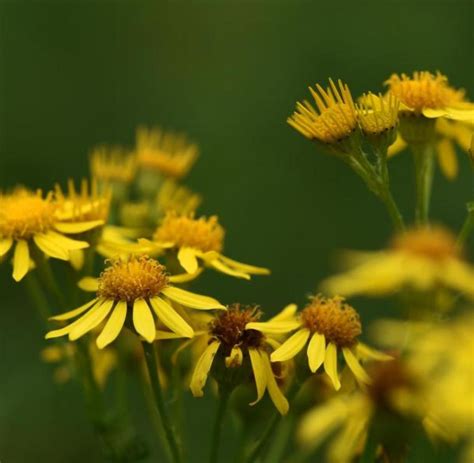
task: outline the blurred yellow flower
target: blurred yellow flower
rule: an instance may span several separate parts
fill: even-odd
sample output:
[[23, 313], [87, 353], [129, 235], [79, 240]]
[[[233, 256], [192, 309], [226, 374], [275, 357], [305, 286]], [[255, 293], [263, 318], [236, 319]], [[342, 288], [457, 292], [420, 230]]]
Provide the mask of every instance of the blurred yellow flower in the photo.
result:
[[179, 179], [185, 176], [189, 171], [195, 162], [199, 154], [197, 146], [189, 141], [184, 135], [171, 132], [165, 132], [160, 129], [149, 129], [142, 127], [137, 130], [135, 153], [138, 163], [142, 168], [158, 172], [164, 176]]
[[174, 212], [169, 212], [155, 231], [152, 240], [138, 240], [146, 253], [168, 250], [176, 252], [179, 263], [190, 275], [198, 272], [202, 264], [209, 266], [222, 273], [239, 278], [250, 279], [250, 275], [266, 275], [270, 273], [268, 269], [238, 262], [227, 257], [222, 254], [225, 233], [216, 216], [195, 218], [194, 215], [179, 215]]
[[369, 377], [359, 362], [359, 358], [364, 357], [379, 360], [390, 360], [389, 356], [378, 352], [361, 343], [357, 339], [362, 330], [358, 313], [340, 297], [328, 298], [316, 295], [302, 311], [297, 319], [287, 320], [283, 323], [279, 320], [260, 323], [256, 322], [250, 323], [246, 327], [265, 333], [286, 333], [298, 330], [271, 354], [271, 362], [282, 362], [293, 358], [307, 345], [308, 366], [313, 374], [324, 364], [324, 370], [331, 380], [333, 385], [336, 390], [340, 389], [341, 385], [338, 372], [337, 361], [338, 353], [342, 352], [347, 365], [358, 381], [367, 384], [371, 382]]
[[439, 227], [423, 227], [410, 230], [398, 235], [393, 239], [389, 248], [383, 251], [347, 254], [347, 271], [329, 278], [322, 282], [321, 286], [324, 291], [333, 294], [340, 294], [347, 296], [359, 294], [374, 295], [380, 295], [389, 294], [407, 288], [423, 291], [427, 291], [440, 287], [444, 287], [464, 294], [472, 298], [474, 297], [474, 268], [463, 258], [462, 253], [456, 243], [456, 238], [446, 229]]
[[160, 215], [173, 211], [180, 215], [189, 215], [195, 212], [196, 210], [202, 202], [202, 198], [199, 194], [195, 193], [188, 188], [177, 183], [171, 179], [167, 179], [161, 186], [156, 198], [156, 205]]
[[90, 169], [92, 178], [96, 179], [101, 182], [106, 184], [111, 183], [129, 183], [134, 179], [137, 165], [135, 157], [122, 147], [111, 147], [101, 146], [95, 148], [90, 155]]
[[130, 257], [126, 260], [116, 260], [111, 262], [98, 279], [87, 277], [80, 282], [80, 287], [85, 290], [96, 292], [96, 297], [80, 307], [66, 313], [51, 317], [52, 320], [63, 321], [81, 316], [65, 327], [47, 333], [46, 339], [68, 335], [70, 341], [75, 341], [107, 320], [96, 342], [100, 350], [115, 340], [124, 326], [128, 313], [132, 318], [134, 330], [151, 344], [156, 338], [156, 328], [153, 312], [159, 320], [173, 332], [184, 337], [192, 337], [194, 332], [191, 326], [178, 314], [169, 301], [173, 301], [186, 307], [203, 310], [225, 309], [218, 301], [210, 297], [195, 294], [173, 286], [169, 283], [190, 280], [188, 275], [167, 276], [165, 267], [147, 256]]
[[278, 411], [284, 416], [289, 410], [289, 405], [278, 385], [278, 369], [272, 367], [269, 357], [269, 350], [274, 348], [277, 342], [273, 339], [264, 335], [259, 331], [247, 328], [247, 326], [258, 319], [260, 314], [255, 307], [243, 307], [239, 304], [234, 304], [211, 321], [208, 330], [204, 335], [207, 340], [206, 345], [197, 362], [191, 379], [190, 388], [195, 397], [201, 397], [209, 374], [215, 362], [222, 362], [226, 368], [238, 368], [250, 364], [252, 370], [257, 392], [257, 399], [249, 405], [257, 404], [263, 397], [266, 390], [270, 397]]
[[13, 266], [13, 277], [15, 281], [20, 281], [28, 272], [31, 268], [31, 260], [36, 261], [39, 257], [38, 253], [43, 253], [45, 256], [67, 261], [71, 260], [71, 251], [88, 248], [89, 242], [74, 240], [65, 236], [65, 234], [79, 234], [103, 225], [104, 220], [82, 220], [63, 213], [61, 202], [55, 201], [51, 192], [44, 197], [41, 191], [33, 192], [20, 187], [10, 193], [0, 194], [0, 257], [6, 255], [14, 245]]

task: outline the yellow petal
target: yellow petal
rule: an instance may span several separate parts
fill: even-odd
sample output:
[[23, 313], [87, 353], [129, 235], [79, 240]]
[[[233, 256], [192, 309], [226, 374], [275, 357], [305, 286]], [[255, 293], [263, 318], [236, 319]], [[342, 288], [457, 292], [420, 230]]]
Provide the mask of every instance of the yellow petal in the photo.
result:
[[24, 240], [19, 240], [15, 247], [13, 262], [13, 277], [15, 281], [19, 281], [28, 273], [30, 263], [29, 250], [28, 243]]
[[126, 318], [127, 310], [127, 302], [123, 301], [119, 301], [116, 305], [111, 314], [101, 333], [96, 340], [97, 348], [102, 349], [116, 339], [123, 327]]
[[213, 260], [206, 261], [206, 262], [220, 272], [230, 276], [243, 279], [250, 280], [250, 276], [248, 274], [231, 268], [219, 260], [215, 259]]
[[452, 142], [447, 138], [443, 138], [438, 142], [437, 146], [438, 162], [440, 166], [441, 170], [446, 177], [451, 180], [455, 178], [458, 173], [458, 165], [457, 158], [454, 146]]
[[308, 362], [311, 372], [315, 373], [319, 367], [323, 364], [325, 357], [326, 342], [324, 334], [314, 333], [309, 343], [307, 351], [308, 358]]
[[285, 361], [290, 359], [294, 357], [302, 350], [308, 339], [310, 335], [310, 330], [303, 328], [296, 332], [289, 338], [276, 350], [271, 354], [271, 362]]
[[276, 316], [272, 317], [269, 321], [273, 322], [280, 321], [288, 321], [293, 320], [294, 316], [296, 315], [297, 309], [297, 305], [295, 304], [289, 304], [280, 311]]
[[199, 268], [196, 272], [191, 274], [187, 273], [174, 275], [169, 276], [169, 281], [172, 283], [184, 283], [192, 281], [198, 277], [203, 271], [204, 270], [203, 268]]
[[349, 368], [357, 379], [366, 384], [370, 384], [371, 381], [370, 378], [364, 369], [363, 369], [358, 360], [350, 349], [344, 346], [342, 350], [343, 351], [343, 355]]
[[404, 141], [400, 135], [397, 135], [397, 137], [392, 145], [389, 146], [387, 154], [389, 158], [397, 154], [402, 151], [407, 147], [407, 143]]
[[167, 331], [161, 330], [157, 330], [155, 336], [155, 341], [158, 340], [162, 340], [179, 339], [184, 337], [174, 332]]
[[245, 329], [253, 329], [259, 331], [263, 333], [272, 334], [282, 334], [290, 332], [300, 327], [301, 323], [296, 320], [292, 321], [279, 321], [257, 322], [251, 322], [246, 325]]
[[83, 277], [78, 283], [78, 287], [83, 290], [89, 292], [94, 292], [98, 291], [99, 285], [99, 281], [97, 278], [89, 277]]
[[133, 310], [133, 323], [135, 328], [137, 332], [150, 343], [155, 339], [155, 324], [152, 313], [147, 303], [144, 299], [138, 299], [134, 301]]
[[81, 270], [84, 264], [84, 253], [82, 249], [78, 249], [76, 250], [70, 250], [69, 253], [69, 263], [70, 261], [72, 267], [77, 271]]
[[206, 310], [219, 309], [225, 309], [225, 307], [216, 300], [210, 297], [193, 293], [173, 286], [169, 286], [162, 290], [163, 294], [172, 300], [178, 303], [190, 308]]
[[177, 257], [180, 264], [186, 271], [187, 273], [194, 274], [198, 269], [198, 259], [197, 261], [195, 250], [191, 248], [187, 247], [183, 247], [179, 249]]
[[248, 351], [250, 359], [256, 386], [257, 392], [257, 397], [255, 401], [250, 403], [250, 405], [254, 405], [260, 401], [264, 395], [267, 384], [267, 373], [266, 366], [258, 349], [254, 348], [249, 348]]
[[69, 254], [68, 250], [49, 238], [44, 234], [37, 234], [33, 236], [34, 242], [43, 253], [51, 257], [56, 258], [62, 260], [69, 260]]
[[208, 375], [212, 366], [213, 360], [220, 346], [220, 342], [216, 341], [212, 341], [206, 348], [198, 360], [191, 379], [190, 386], [191, 391], [194, 397], [203, 397], [203, 389], [206, 383]]
[[88, 314], [91, 311], [95, 310], [98, 307], [97, 302], [101, 303], [105, 300], [98, 300], [93, 305], [89, 307], [89, 312], [84, 315], [77, 320], [62, 328], [50, 331], [45, 335], [45, 339], [50, 339], [60, 337], [69, 334], [73, 329], [79, 325]]
[[339, 390], [341, 386], [340, 381], [338, 376], [337, 365], [337, 349], [336, 345], [330, 342], [327, 347], [325, 356], [324, 365], [324, 369], [330, 378], [332, 382], [335, 389]]
[[267, 275], [271, 273], [269, 269], [242, 263], [222, 255], [220, 255], [220, 260], [229, 266], [241, 272], [249, 274], [262, 275]]
[[359, 342], [356, 347], [357, 352], [361, 358], [371, 359], [379, 361], [386, 361], [393, 360], [393, 357], [389, 355], [372, 348], [363, 343]]
[[181, 336], [184, 337], [190, 338], [194, 336], [194, 332], [192, 328], [173, 308], [168, 302], [158, 297], [150, 298], [150, 304], [161, 322], [171, 330]]
[[70, 319], [75, 317], [81, 314], [91, 307], [97, 303], [98, 299], [99, 298], [96, 298], [92, 300], [73, 310], [60, 314], [50, 317], [49, 320], [62, 321]]
[[84, 249], [89, 247], [89, 243], [85, 241], [77, 240], [72, 239], [60, 234], [53, 231], [50, 231], [44, 235], [52, 241], [56, 242], [60, 246], [68, 250], [75, 250]]
[[11, 248], [13, 244], [13, 239], [11, 238], [0, 239], [0, 257], [1, 257], [7, 253]]
[[266, 352], [261, 351], [261, 357], [263, 361], [265, 367], [266, 373], [266, 377], [267, 389], [271, 399], [280, 414], [285, 415], [289, 412], [289, 404], [286, 398], [281, 391], [278, 385], [274, 376], [268, 355]]
[[452, 120], [463, 121], [472, 121], [474, 118], [474, 109], [465, 109], [447, 108], [439, 109], [425, 108], [422, 112], [425, 117], [432, 118], [445, 117]]
[[74, 328], [70, 330], [69, 335], [69, 340], [74, 341], [78, 339], [82, 336], [88, 332], [92, 330], [102, 322], [107, 316], [110, 312], [114, 304], [114, 300], [105, 300], [101, 305], [97, 305], [86, 314], [82, 318], [78, 320], [78, 324]]
[[225, 364], [227, 368], [233, 368], [241, 366], [243, 361], [243, 354], [241, 348], [237, 346], [234, 346], [231, 351], [229, 355], [225, 359]]
[[90, 230], [104, 224], [104, 220], [94, 220], [96, 221], [78, 222], [58, 222], [53, 226], [56, 230], [63, 233], [70, 234], [82, 233]]

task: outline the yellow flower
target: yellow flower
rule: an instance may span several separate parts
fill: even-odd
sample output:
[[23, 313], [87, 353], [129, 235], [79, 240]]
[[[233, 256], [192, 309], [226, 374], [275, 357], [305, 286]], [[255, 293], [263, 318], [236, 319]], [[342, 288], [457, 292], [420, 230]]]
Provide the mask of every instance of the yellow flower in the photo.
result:
[[[439, 165], [442, 172], [449, 180], [453, 179], [457, 176], [459, 168], [456, 154], [455, 145], [459, 146], [463, 150], [468, 153], [471, 139], [474, 129], [474, 123], [470, 124], [466, 122], [451, 121], [443, 118], [438, 118], [435, 125], [436, 141], [435, 148]], [[400, 135], [390, 147], [388, 151], [389, 157], [393, 156], [406, 148], [407, 144]]]
[[261, 323], [250, 323], [247, 327], [266, 333], [285, 333], [298, 330], [270, 355], [272, 362], [281, 362], [294, 358], [308, 343], [307, 350], [308, 363], [310, 370], [314, 373], [324, 364], [324, 370], [331, 380], [333, 385], [336, 390], [340, 389], [341, 385], [338, 373], [337, 362], [338, 352], [342, 352], [347, 365], [357, 379], [366, 384], [370, 383], [370, 379], [357, 358], [363, 357], [372, 358], [378, 360], [389, 360], [389, 356], [375, 351], [357, 340], [362, 330], [358, 313], [340, 297], [326, 298], [318, 295], [305, 307], [297, 319], [283, 323], [272, 321]]
[[127, 261], [118, 260], [112, 261], [98, 279], [90, 278], [83, 279], [80, 283], [82, 289], [96, 292], [96, 297], [82, 306], [71, 311], [52, 317], [51, 320], [62, 321], [81, 316], [65, 327], [47, 333], [46, 339], [68, 335], [70, 341], [74, 341], [95, 328], [107, 319], [103, 328], [96, 341], [98, 348], [101, 349], [115, 340], [126, 322], [127, 314], [131, 316], [135, 331], [148, 342], [154, 342], [156, 335], [156, 328], [153, 312], [159, 320], [173, 332], [184, 337], [191, 337], [195, 334], [192, 328], [175, 310], [169, 300], [187, 307], [202, 310], [222, 309], [226, 308], [213, 298], [192, 293], [170, 285], [170, 283], [190, 280], [187, 275], [167, 276], [165, 267], [147, 256], [131, 257]]
[[67, 261], [71, 259], [71, 251], [85, 248], [89, 246], [88, 242], [75, 240], [65, 236], [65, 234], [76, 234], [88, 231], [103, 224], [103, 220], [82, 221], [67, 217], [61, 211], [62, 204], [54, 200], [51, 193], [44, 197], [41, 191], [33, 192], [21, 187], [10, 193], [0, 195], [0, 257], [6, 255], [15, 244], [13, 259], [13, 278], [18, 282], [26, 275], [30, 268], [30, 259], [35, 260], [40, 252], [47, 256]]
[[348, 86], [339, 79], [337, 87], [332, 79], [329, 79], [330, 86], [325, 90], [318, 84], [316, 84], [316, 90], [310, 87], [309, 89], [315, 101], [317, 108], [316, 110], [309, 101], [297, 102], [296, 109], [292, 116], [287, 119], [288, 124], [290, 125], [307, 138], [317, 140], [323, 143], [332, 144], [340, 141], [351, 135], [357, 129], [357, 112]]
[[289, 410], [289, 404], [278, 386], [276, 375], [269, 358], [269, 350], [275, 347], [276, 341], [255, 330], [247, 328], [248, 324], [258, 319], [260, 313], [253, 307], [242, 308], [239, 303], [229, 307], [227, 311], [220, 314], [210, 323], [206, 335], [207, 339], [206, 347], [197, 361], [191, 380], [190, 389], [195, 397], [201, 397], [211, 369], [217, 362], [221, 362], [225, 368], [238, 368], [248, 366], [249, 362], [252, 369], [257, 392], [257, 399], [249, 405], [258, 404], [267, 390], [277, 410], [284, 416]]
[[322, 288], [329, 293], [349, 296], [358, 294], [375, 295], [389, 294], [408, 287], [420, 291], [426, 291], [439, 287], [449, 288], [474, 298], [474, 269], [468, 262], [463, 259], [461, 251], [457, 246], [455, 237], [448, 231], [439, 227], [426, 228], [422, 227], [413, 229], [396, 236], [387, 250], [377, 252], [355, 253], [347, 259], [349, 268], [346, 272], [329, 278], [322, 283]]
[[189, 215], [195, 212], [201, 203], [202, 201], [202, 197], [196, 193], [168, 178], [162, 185], [156, 197], [156, 203], [159, 213], [161, 214], [173, 211], [180, 215]]
[[239, 278], [250, 279], [250, 275], [266, 275], [270, 273], [268, 269], [241, 263], [224, 256], [222, 252], [225, 233], [216, 216], [195, 218], [194, 216], [179, 215], [174, 212], [169, 212], [158, 227], [153, 236], [153, 241], [139, 240], [146, 252], [160, 251], [165, 249], [177, 251], [177, 257], [181, 265], [188, 273], [193, 274], [198, 271], [203, 263], [222, 273]]
[[92, 177], [104, 183], [122, 183], [126, 184], [131, 182], [134, 178], [136, 171], [136, 160], [134, 156], [122, 148], [118, 147], [109, 147], [101, 146], [94, 149], [90, 155], [90, 168]]
[[136, 147], [136, 155], [138, 164], [143, 168], [158, 172], [165, 176], [178, 179], [184, 177], [189, 171], [198, 157], [198, 149], [196, 145], [188, 141], [184, 135], [168, 132], [164, 132], [159, 129], [152, 129], [140, 128], [137, 130]]
[[391, 95], [384, 97], [380, 94], [377, 96], [369, 92], [361, 97], [357, 106], [356, 104], [359, 124], [363, 132], [367, 135], [379, 135], [385, 132], [395, 129], [398, 123], [398, 115], [399, 103], [398, 99]]
[[465, 100], [465, 91], [451, 87], [448, 83], [448, 78], [438, 72], [436, 75], [426, 71], [415, 71], [412, 76], [401, 74], [401, 76], [394, 74], [386, 81], [390, 93], [399, 99], [401, 103], [400, 110], [411, 112], [417, 115], [422, 115], [428, 118], [434, 118], [445, 117], [449, 119], [467, 121], [474, 119], [474, 104]]

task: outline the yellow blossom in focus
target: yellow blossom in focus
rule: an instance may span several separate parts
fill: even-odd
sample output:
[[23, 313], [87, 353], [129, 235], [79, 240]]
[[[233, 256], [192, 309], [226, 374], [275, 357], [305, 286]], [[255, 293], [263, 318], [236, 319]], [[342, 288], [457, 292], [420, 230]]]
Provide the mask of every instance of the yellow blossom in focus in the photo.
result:
[[362, 96], [359, 100], [359, 104], [356, 105], [357, 109], [358, 120], [361, 128], [364, 133], [370, 135], [379, 135], [395, 128], [398, 123], [399, 100], [392, 95], [388, 95], [385, 99], [382, 95], [375, 95], [369, 92], [368, 94]]
[[393, 293], [406, 288], [422, 291], [428, 291], [439, 287], [453, 290], [474, 298], [474, 268], [464, 259], [461, 251], [457, 245], [455, 237], [446, 229], [439, 227], [423, 227], [409, 230], [396, 236], [392, 241], [390, 247], [384, 251], [347, 254], [347, 261], [348, 270], [325, 280], [321, 286], [323, 290], [333, 294], [340, 294], [347, 296], [362, 294], [369, 295], [381, 295]]
[[155, 260], [146, 256], [136, 257], [131, 256], [126, 260], [115, 260], [109, 263], [98, 279], [87, 277], [80, 282], [80, 287], [85, 290], [95, 292], [97, 296], [85, 304], [69, 312], [52, 317], [50, 319], [61, 322], [75, 318], [77, 319], [65, 327], [51, 331], [46, 336], [46, 340], [67, 335], [70, 341], [75, 341], [98, 326], [104, 324], [95, 342], [100, 350], [115, 340], [123, 328], [128, 315], [132, 319], [134, 331], [150, 344], [156, 337], [156, 326], [153, 314], [173, 332], [181, 336], [191, 338], [194, 334], [193, 329], [178, 313], [173, 307], [171, 302], [190, 308], [202, 310], [225, 309], [218, 301], [210, 297], [200, 295], [175, 287], [169, 283], [189, 281], [189, 275], [168, 275], [165, 268]]
[[293, 358], [307, 345], [308, 366], [314, 374], [322, 365], [336, 390], [340, 389], [341, 384], [338, 372], [337, 359], [338, 353], [342, 352], [347, 365], [358, 381], [367, 384], [371, 382], [369, 377], [359, 362], [359, 358], [371, 358], [375, 360], [390, 360], [389, 356], [375, 351], [357, 340], [362, 330], [358, 313], [340, 297], [326, 298], [318, 295], [313, 298], [307, 306], [303, 309], [298, 318], [284, 323], [272, 321], [261, 323], [250, 323], [246, 326], [264, 333], [281, 334], [297, 330], [271, 354], [271, 362], [282, 362]]
[[41, 191], [33, 192], [22, 187], [20, 187], [9, 193], [0, 194], [0, 257], [5, 256], [14, 246], [13, 261], [13, 278], [18, 282], [27, 274], [31, 267], [31, 260], [35, 261], [42, 255], [66, 261], [71, 260], [71, 252], [89, 247], [89, 242], [76, 240], [66, 237], [65, 235], [82, 233], [103, 225], [104, 220], [85, 220], [63, 214], [62, 203], [54, 200], [52, 192], [44, 197]]
[[141, 127], [137, 130], [136, 145], [135, 151], [138, 164], [143, 168], [158, 172], [166, 177], [178, 179], [184, 177], [189, 171], [198, 157], [198, 150], [197, 145], [188, 141], [184, 135], [170, 132], [165, 132], [159, 129], [149, 129]]

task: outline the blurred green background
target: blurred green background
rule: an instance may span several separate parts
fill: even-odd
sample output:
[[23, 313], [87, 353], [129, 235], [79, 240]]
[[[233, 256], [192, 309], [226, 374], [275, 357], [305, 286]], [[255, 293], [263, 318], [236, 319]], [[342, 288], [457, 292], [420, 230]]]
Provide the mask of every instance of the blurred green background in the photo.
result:
[[[339, 162], [322, 154], [284, 123], [296, 100], [307, 96], [307, 85], [326, 81], [328, 76], [345, 78], [355, 95], [367, 90], [382, 91], [382, 82], [393, 72], [440, 70], [448, 75], [454, 85], [465, 87], [469, 95], [474, 95], [473, 48], [473, 2], [468, 0], [322, 2], [314, 1], [173, 1], [0, 1], [0, 187], [7, 188], [19, 183], [48, 189], [55, 182], [87, 175], [89, 148], [101, 143], [132, 144], [137, 124], [158, 125], [186, 132], [201, 145], [202, 155], [188, 180], [190, 185], [204, 195], [203, 213], [218, 213], [227, 230], [226, 254], [241, 260], [271, 267], [272, 277], [255, 279], [249, 283], [214, 275], [205, 278], [200, 289], [225, 301], [255, 302], [272, 312], [293, 301], [300, 303], [333, 268], [330, 260], [338, 248], [378, 248], [389, 238], [390, 224], [382, 207], [366, 190], [363, 184]], [[0, 462], [5, 463], [102, 461], [86, 418], [79, 388], [72, 383], [61, 387], [53, 383], [50, 368], [39, 361], [44, 328], [25, 298], [24, 288], [10, 280], [10, 266], [5, 263], [0, 267], [2, 296], [0, 320]], [[437, 173], [433, 209], [436, 218], [454, 227], [460, 227], [471, 190], [468, 159], [463, 153], [458, 181], [449, 183]], [[208, 398], [187, 401], [188, 435], [195, 462], [205, 461], [214, 403]], [[403, 210], [410, 215], [413, 193], [411, 159], [405, 153], [391, 163], [393, 188]], [[364, 321], [384, 311], [382, 304], [361, 302], [359, 306]], [[137, 399], [136, 414], [140, 414], [141, 401]], [[226, 443], [230, 443], [231, 433], [225, 432]]]

